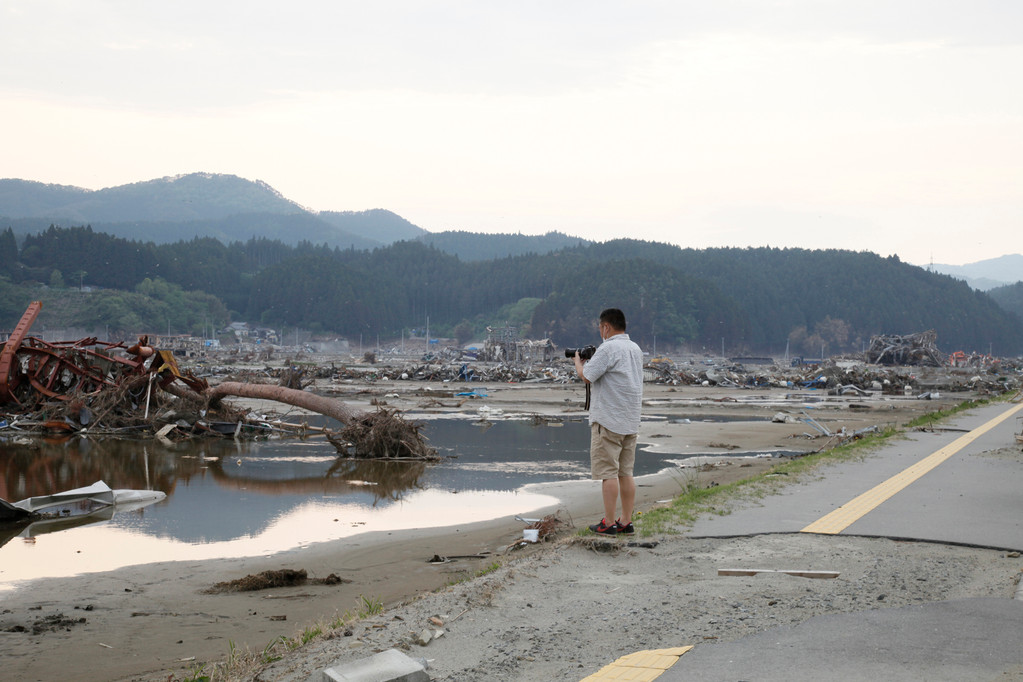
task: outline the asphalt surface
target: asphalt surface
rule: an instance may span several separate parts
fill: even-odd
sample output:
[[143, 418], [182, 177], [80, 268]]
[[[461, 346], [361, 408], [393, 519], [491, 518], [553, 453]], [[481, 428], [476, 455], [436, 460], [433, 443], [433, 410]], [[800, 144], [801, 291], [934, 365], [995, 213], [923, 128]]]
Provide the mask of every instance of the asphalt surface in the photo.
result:
[[[844, 513], [851, 518], [829, 533], [920, 540], [1023, 552], [1023, 467], [1018, 458], [990, 457], [986, 453], [1008, 447], [1020, 448], [1014, 437], [1020, 430], [1023, 404], [1002, 403], [970, 410], [942, 425], [942, 430], [914, 433], [893, 441], [865, 460], [830, 467], [826, 477], [796, 485], [729, 514], [700, 519], [689, 534], [695, 537], [723, 537], [773, 533], [798, 533], [810, 528], [826, 527], [821, 520]], [[1012, 599], [968, 599], [816, 617], [795, 627], [779, 627], [731, 643], [698, 644], [658, 678], [658, 682], [704, 681], [887, 680], [1023, 680], [1023, 589]]]

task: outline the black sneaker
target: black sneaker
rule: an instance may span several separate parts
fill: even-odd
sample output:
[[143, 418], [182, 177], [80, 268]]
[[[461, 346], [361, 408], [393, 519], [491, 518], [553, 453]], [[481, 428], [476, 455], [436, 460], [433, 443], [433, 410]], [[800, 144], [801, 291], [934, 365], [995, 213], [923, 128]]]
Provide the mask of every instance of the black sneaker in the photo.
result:
[[613, 523], [609, 525], [606, 524], [606, 519], [602, 518], [601, 523], [589, 526], [589, 529], [595, 533], [602, 535], [616, 535], [618, 531], [618, 527], [616, 523]]
[[624, 534], [634, 534], [635, 530], [632, 522], [625, 525], [621, 524], [620, 520], [616, 520], [615, 524], [614, 524], [617, 529], [617, 533]]

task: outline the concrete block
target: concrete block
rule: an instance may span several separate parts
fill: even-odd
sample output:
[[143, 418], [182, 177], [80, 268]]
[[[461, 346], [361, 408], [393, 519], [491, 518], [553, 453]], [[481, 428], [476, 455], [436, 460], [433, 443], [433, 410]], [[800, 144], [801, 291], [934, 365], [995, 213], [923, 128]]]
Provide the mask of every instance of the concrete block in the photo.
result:
[[390, 649], [368, 658], [336, 665], [321, 671], [322, 677], [313, 676], [313, 680], [325, 682], [429, 682], [430, 678], [423, 664], [395, 649]]

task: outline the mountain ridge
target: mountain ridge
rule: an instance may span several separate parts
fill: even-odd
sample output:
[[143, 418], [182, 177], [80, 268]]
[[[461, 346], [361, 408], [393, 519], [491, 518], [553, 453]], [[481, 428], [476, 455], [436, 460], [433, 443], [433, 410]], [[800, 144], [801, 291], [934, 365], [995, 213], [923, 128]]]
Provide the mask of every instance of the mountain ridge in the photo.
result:
[[975, 289], [986, 291], [1007, 285], [1013, 284], [1023, 279], [1023, 254], [1006, 254], [995, 258], [987, 259], [961, 265], [933, 264], [926, 266], [920, 266], [938, 273], [946, 274], [965, 281]]
[[[276, 239], [288, 244], [308, 241], [333, 247], [365, 249], [377, 247], [398, 239], [415, 238], [426, 231], [388, 211], [315, 212], [288, 199], [266, 182], [246, 179], [233, 175], [198, 172], [144, 181], [96, 190], [17, 179], [0, 179], [0, 217], [21, 236], [45, 230], [51, 224], [91, 226], [95, 229], [119, 237], [164, 243], [210, 235], [226, 242], [261, 238]], [[385, 223], [384, 239], [376, 238], [375, 232]]]
[[290, 200], [266, 182], [227, 174], [195, 172], [94, 190], [13, 178], [0, 179], [0, 228], [10, 226], [19, 238], [46, 230], [51, 224], [66, 227], [83, 226], [120, 238], [164, 244], [211, 236], [225, 244], [264, 238], [294, 246], [303, 241], [334, 248], [367, 250], [406, 240], [419, 240], [465, 260], [479, 260], [532, 253], [546, 253], [588, 241], [555, 232], [539, 235], [491, 235], [467, 232], [431, 232], [382, 207], [359, 211], [313, 210]]
[[[231, 174], [192, 172], [95, 190], [14, 178], [0, 179], [0, 228], [10, 226], [19, 238], [46, 230], [50, 225], [89, 226], [117, 237], [165, 243], [209, 236], [226, 242], [265, 238], [291, 245], [306, 241], [338, 248], [372, 249], [402, 240], [419, 240], [467, 261], [552, 251], [593, 242], [554, 231], [542, 235], [490, 234], [462, 231], [430, 232], [383, 207], [360, 211], [313, 210], [292, 201], [263, 180], [250, 180]], [[919, 267], [965, 280], [972, 288], [984, 291], [1019, 281], [1023, 268], [1023, 254], [1010, 254], [963, 265], [932, 264]]]

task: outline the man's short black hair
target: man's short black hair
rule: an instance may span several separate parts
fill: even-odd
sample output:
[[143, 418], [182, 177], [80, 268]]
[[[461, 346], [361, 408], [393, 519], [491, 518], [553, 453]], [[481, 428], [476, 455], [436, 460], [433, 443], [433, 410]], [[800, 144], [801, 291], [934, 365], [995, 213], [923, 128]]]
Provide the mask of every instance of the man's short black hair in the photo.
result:
[[614, 330], [624, 332], [626, 329], [626, 321], [624, 313], [620, 309], [614, 308], [609, 308], [602, 311], [599, 318], [599, 321], [609, 324]]

